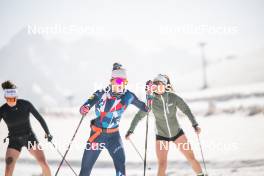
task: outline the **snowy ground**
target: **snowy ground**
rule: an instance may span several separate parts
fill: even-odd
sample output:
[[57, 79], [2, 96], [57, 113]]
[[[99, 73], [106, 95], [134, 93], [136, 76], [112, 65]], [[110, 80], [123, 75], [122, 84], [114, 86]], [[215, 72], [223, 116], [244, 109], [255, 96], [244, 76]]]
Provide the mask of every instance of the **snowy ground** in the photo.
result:
[[[200, 123], [203, 130], [201, 137], [208, 169], [210, 175], [215, 176], [230, 175], [235, 176], [264, 175], [264, 154], [263, 150], [264, 146], [263, 138], [264, 138], [263, 128], [264, 120], [263, 115], [259, 115], [250, 117], [246, 117], [242, 114], [230, 115], [224, 115], [212, 116], [206, 118], [196, 117]], [[54, 142], [58, 144], [60, 150], [64, 152], [67, 145], [79, 121], [79, 117], [71, 118], [59, 118], [45, 117], [54, 136]], [[67, 158], [73, 165], [78, 172], [82, 155], [84, 145], [89, 133], [89, 118], [84, 120]], [[169, 158], [169, 162], [168, 175], [174, 175], [191, 176], [193, 173], [183, 157], [171, 143]], [[19, 164], [17, 165], [14, 176], [38, 175], [40, 172], [40, 168], [36, 166], [28, 152], [24, 149], [21, 155]], [[124, 140], [124, 144], [126, 152], [127, 162], [127, 175], [142, 175], [142, 163], [139, 157], [133, 149], [129, 142]], [[47, 147], [45, 151], [54, 173], [61, 158], [52, 147], [46, 143], [43, 137], [43, 133], [37, 121], [32, 119], [33, 127], [39, 139], [43, 142], [43, 146]], [[111, 159], [107, 152], [103, 151], [99, 158], [97, 163], [93, 171], [93, 175], [111, 175], [115, 175]], [[150, 129], [148, 157], [151, 169], [148, 173], [150, 175], [155, 175], [157, 167], [155, 162], [156, 160], [154, 142], [154, 124], [153, 117], [151, 114], [150, 119]], [[180, 118], [180, 122], [189, 139], [193, 146], [197, 158], [201, 161], [201, 156], [199, 150], [196, 136], [193, 132], [187, 118]], [[142, 121], [138, 126], [132, 139], [139, 149], [142, 154], [144, 150], [144, 141], [145, 121]], [[3, 175], [5, 150], [7, 145], [0, 143], [0, 175]], [[121, 122], [121, 134], [124, 135], [131, 121], [130, 117], [124, 116]], [[67, 176], [73, 175], [66, 165], [60, 170], [60, 175]], [[0, 137], [3, 138], [8, 133], [3, 122], [0, 125]]]

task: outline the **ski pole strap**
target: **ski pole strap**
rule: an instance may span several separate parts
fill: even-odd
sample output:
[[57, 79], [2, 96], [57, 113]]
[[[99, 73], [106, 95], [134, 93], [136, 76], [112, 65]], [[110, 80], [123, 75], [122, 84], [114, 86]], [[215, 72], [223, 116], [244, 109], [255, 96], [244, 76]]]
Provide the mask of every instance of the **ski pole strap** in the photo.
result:
[[92, 132], [93, 130], [95, 133], [89, 137], [88, 141], [91, 143], [98, 137], [102, 134], [100, 133], [105, 133], [109, 134], [114, 133], [119, 131], [119, 128], [101, 128], [94, 125], [91, 125]]

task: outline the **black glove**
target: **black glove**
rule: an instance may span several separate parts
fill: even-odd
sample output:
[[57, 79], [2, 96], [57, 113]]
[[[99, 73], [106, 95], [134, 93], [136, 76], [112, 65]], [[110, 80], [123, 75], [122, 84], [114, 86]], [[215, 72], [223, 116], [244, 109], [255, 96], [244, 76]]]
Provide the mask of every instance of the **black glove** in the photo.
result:
[[126, 135], [125, 136], [126, 138], [134, 132], [130, 131], [127, 131]]
[[197, 131], [199, 130], [199, 128], [198, 124], [194, 124], [196, 125], [193, 125], [194, 130]]
[[45, 138], [47, 138], [48, 142], [51, 142], [53, 138], [54, 137], [50, 134], [46, 134]]

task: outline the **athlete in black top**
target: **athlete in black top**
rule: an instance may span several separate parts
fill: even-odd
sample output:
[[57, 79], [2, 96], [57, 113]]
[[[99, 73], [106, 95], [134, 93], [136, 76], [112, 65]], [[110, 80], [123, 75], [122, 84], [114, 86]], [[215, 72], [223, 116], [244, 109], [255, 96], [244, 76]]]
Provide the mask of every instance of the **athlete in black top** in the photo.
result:
[[6, 100], [6, 103], [0, 107], [0, 123], [2, 119], [6, 124], [8, 128], [9, 134], [8, 133], [9, 142], [6, 154], [6, 163], [5, 176], [12, 176], [15, 165], [20, 153], [23, 146], [27, 147], [28, 151], [35, 157], [42, 169], [43, 175], [47, 176], [51, 176], [51, 172], [46, 160], [44, 153], [41, 149], [37, 139], [31, 127], [30, 120], [30, 114], [32, 114], [40, 123], [46, 134], [48, 141], [52, 141], [52, 137], [50, 134], [49, 130], [45, 121], [43, 118], [31, 103], [28, 101], [20, 99], [17, 99], [17, 90], [15, 85], [9, 81], [5, 81], [2, 85], [4, 92], [4, 96]]
[[18, 99], [16, 105], [12, 107], [8, 106], [10, 105], [5, 104], [1, 107], [0, 108], [0, 122], [2, 118], [3, 119], [8, 127], [9, 135], [8, 135], [10, 138], [20, 136], [27, 135], [31, 133], [33, 133], [30, 123], [30, 113], [32, 113], [35, 118], [39, 121], [46, 134], [50, 134], [49, 130], [46, 123], [43, 118], [35, 108], [29, 101]]

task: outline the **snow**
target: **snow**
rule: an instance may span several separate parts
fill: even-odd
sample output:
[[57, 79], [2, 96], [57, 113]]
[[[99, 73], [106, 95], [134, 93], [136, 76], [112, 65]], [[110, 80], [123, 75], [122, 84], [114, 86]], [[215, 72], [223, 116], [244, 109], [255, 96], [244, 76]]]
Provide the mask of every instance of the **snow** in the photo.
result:
[[[264, 139], [263, 126], [264, 120], [263, 115], [259, 115], [251, 117], [246, 117], [237, 115], [225, 115], [213, 116], [209, 118], [197, 117], [203, 131], [200, 136], [209, 173], [216, 176], [224, 175], [245, 176], [252, 174], [257, 175], [264, 175], [264, 152], [263, 154], [264, 143], [259, 139]], [[47, 117], [46, 119], [54, 137], [54, 143], [61, 144], [59, 150], [64, 151], [71, 138], [80, 118], [77, 116], [72, 118], [57, 118]], [[84, 120], [67, 157], [67, 160], [73, 163], [75, 170], [79, 171], [81, 159], [85, 142], [89, 136], [89, 119], [91, 116]], [[171, 143], [169, 155], [169, 169], [170, 175], [178, 174], [187, 176], [193, 174], [191, 169], [182, 155], [177, 150]], [[128, 175], [142, 175], [142, 164], [141, 160], [134, 150], [129, 142], [123, 139], [127, 161], [127, 169]], [[21, 161], [17, 165], [14, 176], [19, 175], [32, 175], [40, 173], [40, 168], [36, 166], [30, 155], [24, 149], [20, 157]], [[32, 118], [33, 129], [44, 146], [48, 145], [45, 151], [46, 155], [51, 164], [52, 170], [54, 173], [59, 162], [60, 157], [52, 147], [45, 142], [44, 135], [41, 128], [36, 120]], [[148, 160], [152, 169], [149, 171], [149, 175], [155, 175], [157, 167], [156, 163], [155, 148], [154, 120], [152, 115], [150, 115], [150, 132], [149, 139]], [[99, 158], [97, 163], [93, 171], [93, 175], [103, 175], [107, 172], [110, 175], [114, 175], [114, 169], [111, 163], [111, 159], [107, 151], [103, 151]], [[178, 118], [193, 148], [197, 159], [201, 161], [201, 157], [196, 136], [187, 118]], [[143, 155], [144, 149], [145, 120], [143, 120], [137, 127], [135, 133], [131, 138]], [[120, 131], [123, 138], [132, 118], [125, 115], [121, 121], [121, 126]], [[60, 171], [61, 175], [69, 176], [73, 175], [66, 165]], [[0, 127], [1, 131], [0, 136], [2, 139], [6, 134], [6, 129], [2, 122]], [[4, 152], [0, 152], [0, 156], [1, 160], [0, 165], [0, 169], [4, 168]], [[5, 151], [7, 144], [0, 144], [1, 151]], [[25, 166], [30, 169], [24, 170]], [[103, 166], [104, 162], [108, 165]]]
[[[211, 176], [223, 176], [227, 175], [235, 176], [264, 175], [264, 144], [262, 140], [264, 136], [263, 130], [264, 118], [263, 112], [254, 114], [249, 116], [248, 112], [240, 111], [241, 107], [247, 108], [254, 106], [259, 107], [263, 109], [264, 104], [262, 93], [264, 85], [262, 82], [254, 85], [232, 87], [223, 89], [212, 88], [205, 91], [190, 92], [189, 94], [182, 94], [182, 96], [188, 100], [188, 103], [195, 114], [202, 129], [200, 137], [203, 148], [208, 170]], [[54, 137], [53, 141], [61, 152], [64, 152], [80, 120], [78, 113], [78, 107], [73, 108], [59, 108], [47, 109], [43, 111], [45, 118]], [[121, 120], [120, 131], [123, 141], [126, 154], [128, 175], [136, 176], [142, 174], [143, 165], [141, 159], [128, 141], [123, 138], [137, 109], [131, 105], [125, 113]], [[95, 116], [93, 111], [84, 120], [78, 132], [67, 157], [67, 159], [78, 173], [80, 169], [81, 160], [85, 144], [89, 136], [90, 129], [89, 121]], [[191, 168], [174, 144], [170, 144], [170, 150], [168, 160], [168, 175], [180, 175], [189, 176], [194, 174]], [[45, 141], [44, 137], [44, 133], [39, 124], [34, 118], [31, 118], [32, 125], [42, 145], [53, 172], [55, 172], [59, 163], [61, 158], [50, 144]], [[14, 176], [21, 175], [37, 175], [41, 172], [28, 152], [24, 149], [21, 155], [16, 168]], [[147, 171], [150, 176], [155, 175], [157, 169], [157, 165], [155, 151], [155, 132], [154, 118], [152, 113], [150, 113], [149, 120], [148, 164], [152, 169]], [[115, 175], [114, 167], [112, 163], [112, 160], [107, 151], [103, 151], [100, 156], [93, 170], [93, 175], [105, 175], [106, 172], [110, 175]], [[201, 156], [196, 134], [194, 132], [188, 119], [180, 114], [179, 121], [187, 136], [198, 160], [201, 161]], [[141, 120], [130, 140], [134, 142], [141, 154], [144, 154], [145, 126], [145, 120]], [[209, 116], [204, 116], [196, 112], [205, 112], [208, 108], [208, 99], [213, 100], [216, 109], [218, 113], [214, 113]], [[0, 143], [0, 176], [3, 172], [5, 152], [7, 144]], [[3, 122], [0, 125], [0, 138], [3, 139], [7, 134], [7, 129]], [[70, 169], [64, 165], [60, 172], [61, 175], [68, 176], [73, 175]], [[234, 112], [229, 113], [219, 111], [226, 108], [234, 108]], [[230, 97], [223, 101], [220, 97]], [[232, 95], [240, 95], [239, 97]]]

